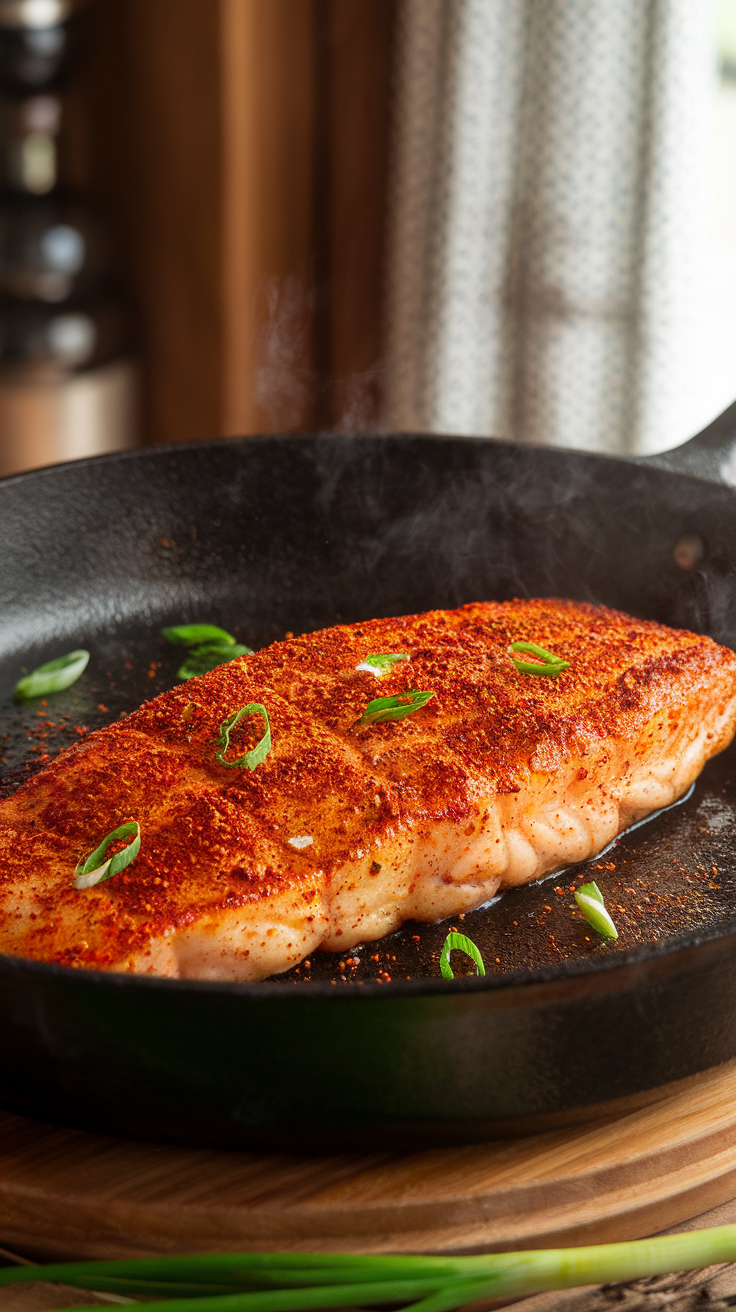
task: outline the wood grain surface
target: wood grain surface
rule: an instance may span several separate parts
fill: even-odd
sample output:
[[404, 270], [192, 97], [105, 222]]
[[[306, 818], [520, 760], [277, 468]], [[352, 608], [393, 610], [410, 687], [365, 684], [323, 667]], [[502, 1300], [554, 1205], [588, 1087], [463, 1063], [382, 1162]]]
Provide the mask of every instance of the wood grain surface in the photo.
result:
[[0, 1244], [30, 1256], [97, 1258], [173, 1251], [254, 1250], [401, 1252], [465, 1252], [597, 1242], [643, 1236], [679, 1223], [736, 1196], [736, 1069], [730, 1063], [655, 1104], [603, 1123], [564, 1129], [524, 1139], [397, 1154], [338, 1153], [328, 1156], [201, 1150], [116, 1140], [0, 1114]]
[[142, 359], [144, 436], [151, 442], [166, 442], [268, 431], [306, 431], [315, 426], [372, 427], [378, 419], [392, 73], [396, 0], [118, 0], [93, 0], [85, 10], [84, 54], [64, 92], [63, 183], [98, 205], [114, 237], [118, 288], [130, 311], [133, 351]]
[[[86, 195], [101, 210], [114, 235], [119, 287], [130, 312], [133, 348], [142, 361], [144, 425], [147, 441], [172, 442], [312, 424], [310, 324], [307, 306], [313, 244], [314, 48], [314, 0], [95, 0], [85, 12], [85, 53], [65, 94], [63, 172], [65, 184]], [[263, 387], [274, 395], [271, 409], [259, 399], [259, 370], [276, 374], [280, 365], [286, 381], [268, 377]], [[291, 303], [301, 295], [306, 307], [301, 318]], [[291, 383], [291, 402], [282, 401]], [[281, 300], [272, 306], [272, 288]]]

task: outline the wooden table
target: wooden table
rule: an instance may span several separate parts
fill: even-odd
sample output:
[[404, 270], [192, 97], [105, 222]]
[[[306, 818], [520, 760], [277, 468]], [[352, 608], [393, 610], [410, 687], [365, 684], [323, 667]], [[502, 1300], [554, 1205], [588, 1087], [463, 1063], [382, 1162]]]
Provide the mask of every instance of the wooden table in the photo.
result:
[[[168, 1252], [243, 1250], [399, 1252], [472, 1252], [604, 1242], [736, 1220], [736, 1067], [732, 1064], [704, 1075], [653, 1104], [602, 1123], [557, 1130], [525, 1139], [404, 1153], [337, 1153], [325, 1156], [189, 1149], [124, 1141], [40, 1124], [0, 1113], [0, 1244], [36, 1260], [113, 1257]], [[736, 1281], [730, 1267], [683, 1278], [686, 1283], [638, 1282], [627, 1293], [647, 1301], [668, 1287], [667, 1306], [680, 1296], [693, 1300], [696, 1285], [714, 1298], [728, 1272], [736, 1296]], [[608, 1295], [576, 1292], [525, 1300], [530, 1312], [544, 1312], [540, 1298], [550, 1298], [556, 1312], [601, 1312]], [[26, 1289], [2, 1296], [2, 1312], [69, 1306], [55, 1290]], [[80, 1307], [89, 1295], [74, 1297]]]

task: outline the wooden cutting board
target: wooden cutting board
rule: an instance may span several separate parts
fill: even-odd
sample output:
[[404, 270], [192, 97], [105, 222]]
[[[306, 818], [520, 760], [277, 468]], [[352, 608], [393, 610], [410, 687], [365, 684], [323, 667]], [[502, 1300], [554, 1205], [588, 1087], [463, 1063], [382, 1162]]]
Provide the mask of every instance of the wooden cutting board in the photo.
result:
[[602, 1123], [554, 1131], [524, 1139], [405, 1153], [337, 1153], [327, 1156], [187, 1149], [121, 1140], [45, 1125], [0, 1112], [0, 1244], [35, 1257], [106, 1257], [179, 1251], [246, 1250], [465, 1252], [595, 1242], [644, 1236], [677, 1224], [736, 1196], [736, 1064], [710, 1072], [654, 1104]]

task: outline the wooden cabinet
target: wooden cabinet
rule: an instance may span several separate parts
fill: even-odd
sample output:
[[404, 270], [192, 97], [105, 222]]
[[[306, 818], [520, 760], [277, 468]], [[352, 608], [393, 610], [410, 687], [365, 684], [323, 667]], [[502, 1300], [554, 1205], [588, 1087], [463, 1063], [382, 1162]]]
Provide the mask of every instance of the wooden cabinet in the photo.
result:
[[159, 442], [252, 432], [375, 423], [380, 407], [381, 310], [395, 0], [93, 0], [85, 21], [88, 30], [82, 68], [69, 95], [64, 166], [69, 179], [99, 201], [117, 233], [123, 289], [131, 304], [142, 365], [146, 439]]

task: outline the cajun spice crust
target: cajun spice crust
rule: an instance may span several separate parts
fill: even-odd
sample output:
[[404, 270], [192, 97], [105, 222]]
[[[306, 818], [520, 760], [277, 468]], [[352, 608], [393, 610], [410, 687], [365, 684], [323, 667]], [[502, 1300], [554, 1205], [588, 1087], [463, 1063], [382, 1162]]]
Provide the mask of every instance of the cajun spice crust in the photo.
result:
[[[736, 720], [736, 655], [705, 638], [594, 606], [555, 600], [473, 604], [460, 609], [338, 627], [280, 643], [179, 686], [63, 753], [0, 806], [0, 951], [74, 966], [209, 978], [253, 980], [290, 967], [317, 948], [341, 951], [389, 932], [409, 917], [433, 921], [482, 904], [498, 890], [592, 855], [629, 824], [683, 794], [708, 758], [729, 744]], [[268, 707], [273, 748], [256, 770], [228, 768], [217, 761], [219, 725], [234, 711], [252, 701]], [[87, 891], [74, 889], [73, 868], [111, 829], [132, 818], [142, 825], [141, 853], [127, 870]], [[415, 688], [436, 693], [427, 706], [399, 722], [355, 726], [370, 699]], [[517, 673], [508, 650], [518, 640], [534, 642], [571, 662], [557, 679]], [[412, 657], [381, 678], [355, 669], [369, 653], [406, 652]], [[264, 726], [255, 716], [234, 732], [229, 760], [252, 747]]]

